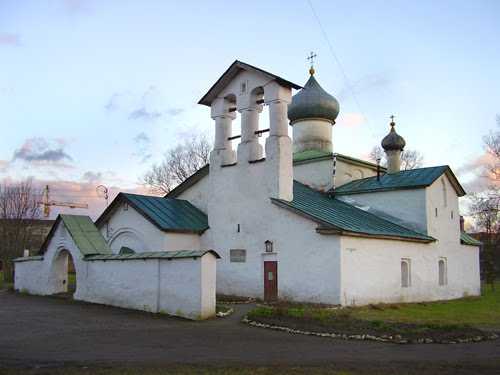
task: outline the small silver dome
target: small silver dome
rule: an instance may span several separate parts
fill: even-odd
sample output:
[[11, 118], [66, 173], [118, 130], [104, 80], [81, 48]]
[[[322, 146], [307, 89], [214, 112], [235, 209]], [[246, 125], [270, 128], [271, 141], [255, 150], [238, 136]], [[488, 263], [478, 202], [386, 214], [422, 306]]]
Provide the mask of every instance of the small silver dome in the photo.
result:
[[398, 150], [402, 151], [404, 148], [406, 144], [404, 138], [397, 134], [395, 130], [395, 122], [393, 121], [389, 124], [391, 125], [391, 129], [388, 135], [384, 137], [381, 143], [382, 148], [386, 151], [389, 150]]
[[339, 103], [334, 97], [326, 92], [319, 84], [313, 76], [315, 70], [311, 69], [311, 76], [305, 85], [297, 94], [292, 97], [292, 101], [288, 108], [288, 117], [291, 123], [298, 120], [313, 118], [317, 118], [326, 119], [334, 123], [339, 113]]

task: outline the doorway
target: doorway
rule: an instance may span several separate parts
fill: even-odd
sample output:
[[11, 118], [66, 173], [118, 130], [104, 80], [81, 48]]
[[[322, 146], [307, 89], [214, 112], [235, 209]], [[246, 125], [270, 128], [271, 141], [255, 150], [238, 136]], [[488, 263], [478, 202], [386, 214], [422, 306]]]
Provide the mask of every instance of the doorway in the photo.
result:
[[71, 253], [68, 250], [64, 249], [59, 252], [54, 260], [52, 276], [52, 286], [53, 294], [62, 293], [67, 293], [71, 297], [76, 291], [77, 286], [76, 281], [76, 271], [75, 267]]
[[273, 302], [277, 301], [278, 293], [278, 280], [277, 265], [277, 261], [264, 261], [264, 300], [267, 302]]

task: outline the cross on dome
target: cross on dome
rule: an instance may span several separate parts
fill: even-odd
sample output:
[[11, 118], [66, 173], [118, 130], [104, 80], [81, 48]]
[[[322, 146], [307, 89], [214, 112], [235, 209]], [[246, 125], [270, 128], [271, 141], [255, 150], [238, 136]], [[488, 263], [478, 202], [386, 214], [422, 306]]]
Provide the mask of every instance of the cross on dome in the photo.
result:
[[315, 72], [314, 67], [313, 69], [314, 62], [314, 58], [318, 57], [317, 56], [312, 50], [310, 54], [307, 58], [309, 61], [311, 65], [309, 72], [312, 76]]

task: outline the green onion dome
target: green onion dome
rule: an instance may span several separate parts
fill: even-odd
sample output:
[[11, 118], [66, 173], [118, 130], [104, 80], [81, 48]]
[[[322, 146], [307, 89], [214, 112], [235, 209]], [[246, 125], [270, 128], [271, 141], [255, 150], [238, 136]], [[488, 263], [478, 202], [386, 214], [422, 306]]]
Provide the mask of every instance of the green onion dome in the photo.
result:
[[292, 101], [288, 108], [288, 117], [291, 123], [301, 120], [315, 118], [325, 119], [334, 123], [339, 113], [339, 103], [334, 97], [326, 92], [319, 84], [314, 77], [314, 69], [310, 70], [311, 76], [305, 85], [297, 94], [292, 97]]

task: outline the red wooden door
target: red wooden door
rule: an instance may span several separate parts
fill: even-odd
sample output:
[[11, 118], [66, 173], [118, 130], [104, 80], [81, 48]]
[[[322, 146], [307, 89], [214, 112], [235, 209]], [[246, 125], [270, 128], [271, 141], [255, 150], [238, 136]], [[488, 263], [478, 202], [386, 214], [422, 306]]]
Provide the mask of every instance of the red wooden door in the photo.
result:
[[278, 284], [277, 265], [277, 261], [265, 261], [264, 264], [264, 301], [277, 301], [277, 293], [278, 289], [277, 288]]

